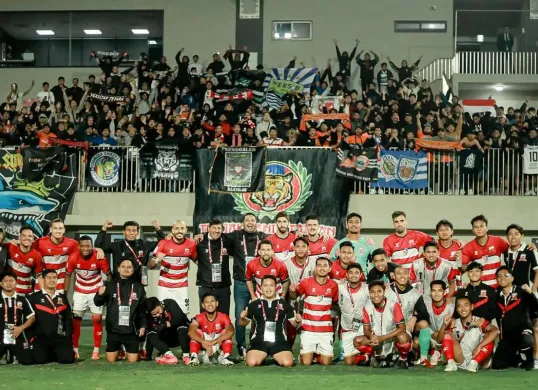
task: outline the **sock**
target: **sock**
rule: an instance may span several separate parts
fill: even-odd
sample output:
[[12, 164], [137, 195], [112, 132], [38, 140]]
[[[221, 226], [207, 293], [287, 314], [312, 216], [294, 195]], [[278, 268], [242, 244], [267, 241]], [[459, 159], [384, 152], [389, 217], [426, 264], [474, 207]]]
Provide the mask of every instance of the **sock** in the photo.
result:
[[233, 346], [233, 343], [231, 339], [229, 340], [222, 341], [221, 348], [224, 354], [224, 357], [231, 355]]
[[78, 351], [80, 335], [81, 333], [81, 325], [82, 319], [78, 317], [73, 317], [72, 320], [73, 331], [72, 338], [73, 345], [75, 350]]
[[95, 353], [99, 353], [100, 352], [100, 348], [98, 347], [94, 347], [93, 352]]
[[445, 334], [445, 335], [442, 342], [442, 350], [447, 360], [454, 360], [454, 348], [453, 341], [451, 336], [447, 334]]
[[494, 342], [488, 344], [480, 349], [476, 356], [473, 357], [473, 360], [477, 361], [480, 364], [484, 362], [492, 352], [494, 348]]
[[92, 314], [93, 330], [94, 352], [95, 352], [96, 348], [98, 353], [102, 340], [103, 327], [102, 320], [102, 316], [100, 315]]
[[191, 340], [189, 345], [190, 347], [190, 352], [191, 354], [198, 355], [200, 351], [201, 345], [201, 344], [196, 341], [192, 340]]
[[360, 353], [364, 354], [373, 355], [373, 348], [370, 346], [360, 346], [358, 349]]
[[412, 346], [413, 345], [409, 342], [405, 343], [406, 344], [395, 343], [396, 349], [399, 351], [401, 360], [407, 360], [407, 356], [411, 350]]
[[182, 356], [184, 357], [188, 357], [189, 355], [189, 353], [183, 353]]
[[171, 351], [167, 351], [164, 355], [165, 356], [174, 356], [172, 352]]
[[359, 354], [355, 356], [355, 364], [357, 365], [363, 362], [367, 361], [368, 358], [366, 354]]
[[79, 349], [74, 347], [74, 349], [73, 347], [74, 352], [78, 353], [79, 351]]
[[139, 350], [142, 351], [146, 349], [146, 341], [142, 341], [144, 342], [139, 342]]
[[421, 361], [427, 359], [427, 358], [431, 343], [431, 333], [430, 328], [425, 328], [427, 329], [421, 329], [419, 332], [419, 339], [420, 357]]

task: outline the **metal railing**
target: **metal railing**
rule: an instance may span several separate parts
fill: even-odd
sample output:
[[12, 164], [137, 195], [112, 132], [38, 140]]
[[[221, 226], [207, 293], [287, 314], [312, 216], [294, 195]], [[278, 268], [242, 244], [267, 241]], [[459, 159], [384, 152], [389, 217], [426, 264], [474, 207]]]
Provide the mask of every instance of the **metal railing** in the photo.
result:
[[430, 83], [432, 83], [438, 80], [442, 79], [444, 74], [448, 79], [455, 73], [457, 73], [457, 64], [456, 57], [452, 58], [440, 58], [433, 61], [417, 72], [415, 76], [419, 81], [425, 79]]
[[456, 65], [457, 73], [468, 74], [503, 74], [524, 75], [529, 74], [533, 75], [538, 74], [538, 53], [534, 52], [460, 52], [456, 54]]

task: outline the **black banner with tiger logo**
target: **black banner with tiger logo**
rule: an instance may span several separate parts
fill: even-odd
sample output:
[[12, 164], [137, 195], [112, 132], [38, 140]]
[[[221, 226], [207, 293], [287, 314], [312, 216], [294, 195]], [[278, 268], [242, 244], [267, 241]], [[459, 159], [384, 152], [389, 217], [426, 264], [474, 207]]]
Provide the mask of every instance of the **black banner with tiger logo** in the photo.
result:
[[334, 170], [337, 163], [337, 154], [327, 149], [319, 148], [297, 149], [285, 149], [269, 148], [266, 163], [265, 190], [260, 192], [227, 194], [208, 192], [211, 165], [215, 154], [210, 150], [198, 150], [196, 157], [196, 200], [194, 214], [194, 229], [196, 233], [206, 232], [211, 219], [217, 218], [223, 220], [225, 233], [241, 227], [245, 214], [252, 213], [258, 217], [258, 230], [271, 234], [275, 231], [275, 217], [280, 212], [286, 212], [290, 217], [292, 230], [299, 229], [304, 231], [305, 218], [310, 215], [318, 215], [322, 231], [331, 236], [341, 236], [345, 234], [345, 219], [347, 214], [350, 190], [349, 181], [336, 175]]

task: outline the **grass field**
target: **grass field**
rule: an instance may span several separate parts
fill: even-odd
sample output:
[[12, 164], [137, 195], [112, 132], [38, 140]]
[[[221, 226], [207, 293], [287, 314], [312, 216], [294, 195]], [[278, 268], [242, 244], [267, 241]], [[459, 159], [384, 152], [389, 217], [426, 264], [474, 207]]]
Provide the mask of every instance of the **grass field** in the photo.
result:
[[52, 364], [41, 366], [0, 366], [0, 389], [64, 389], [161, 389], [174, 387], [184, 389], [200, 389], [206, 387], [219, 390], [232, 389], [268, 389], [323, 390], [361, 388], [368, 387], [372, 390], [383, 389], [399, 390], [416, 388], [421, 390], [464, 389], [468, 390], [483, 389], [495, 390], [500, 389], [531, 389], [538, 381], [538, 371], [528, 372], [514, 369], [501, 372], [485, 371], [474, 374], [465, 372], [445, 373], [442, 367], [431, 369], [416, 367], [406, 371], [395, 368], [375, 370], [361, 367], [346, 367], [341, 363], [328, 367], [317, 366], [307, 367], [297, 366], [289, 369], [285, 369], [271, 365], [257, 368], [247, 368], [243, 363], [232, 367], [210, 366], [186, 367], [181, 364], [176, 366], [162, 366], [152, 362], [143, 362], [132, 365], [122, 362], [108, 364], [103, 360], [96, 362], [91, 361], [91, 328], [84, 328], [82, 334], [81, 359], [87, 359], [71, 366]]

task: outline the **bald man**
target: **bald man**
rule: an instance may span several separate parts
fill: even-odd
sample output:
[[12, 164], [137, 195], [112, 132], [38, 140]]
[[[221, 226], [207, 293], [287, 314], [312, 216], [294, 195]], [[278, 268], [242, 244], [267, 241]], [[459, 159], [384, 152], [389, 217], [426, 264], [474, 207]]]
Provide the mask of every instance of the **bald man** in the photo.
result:
[[189, 260], [195, 261], [197, 257], [196, 245], [194, 241], [184, 236], [188, 231], [184, 221], [176, 221], [172, 227], [171, 238], [160, 241], [154, 251], [153, 256], [148, 264], [148, 269], [155, 269], [159, 264], [161, 265], [157, 293], [158, 300], [171, 299], [176, 301], [184, 313], [188, 315], [189, 311], [188, 280]]

